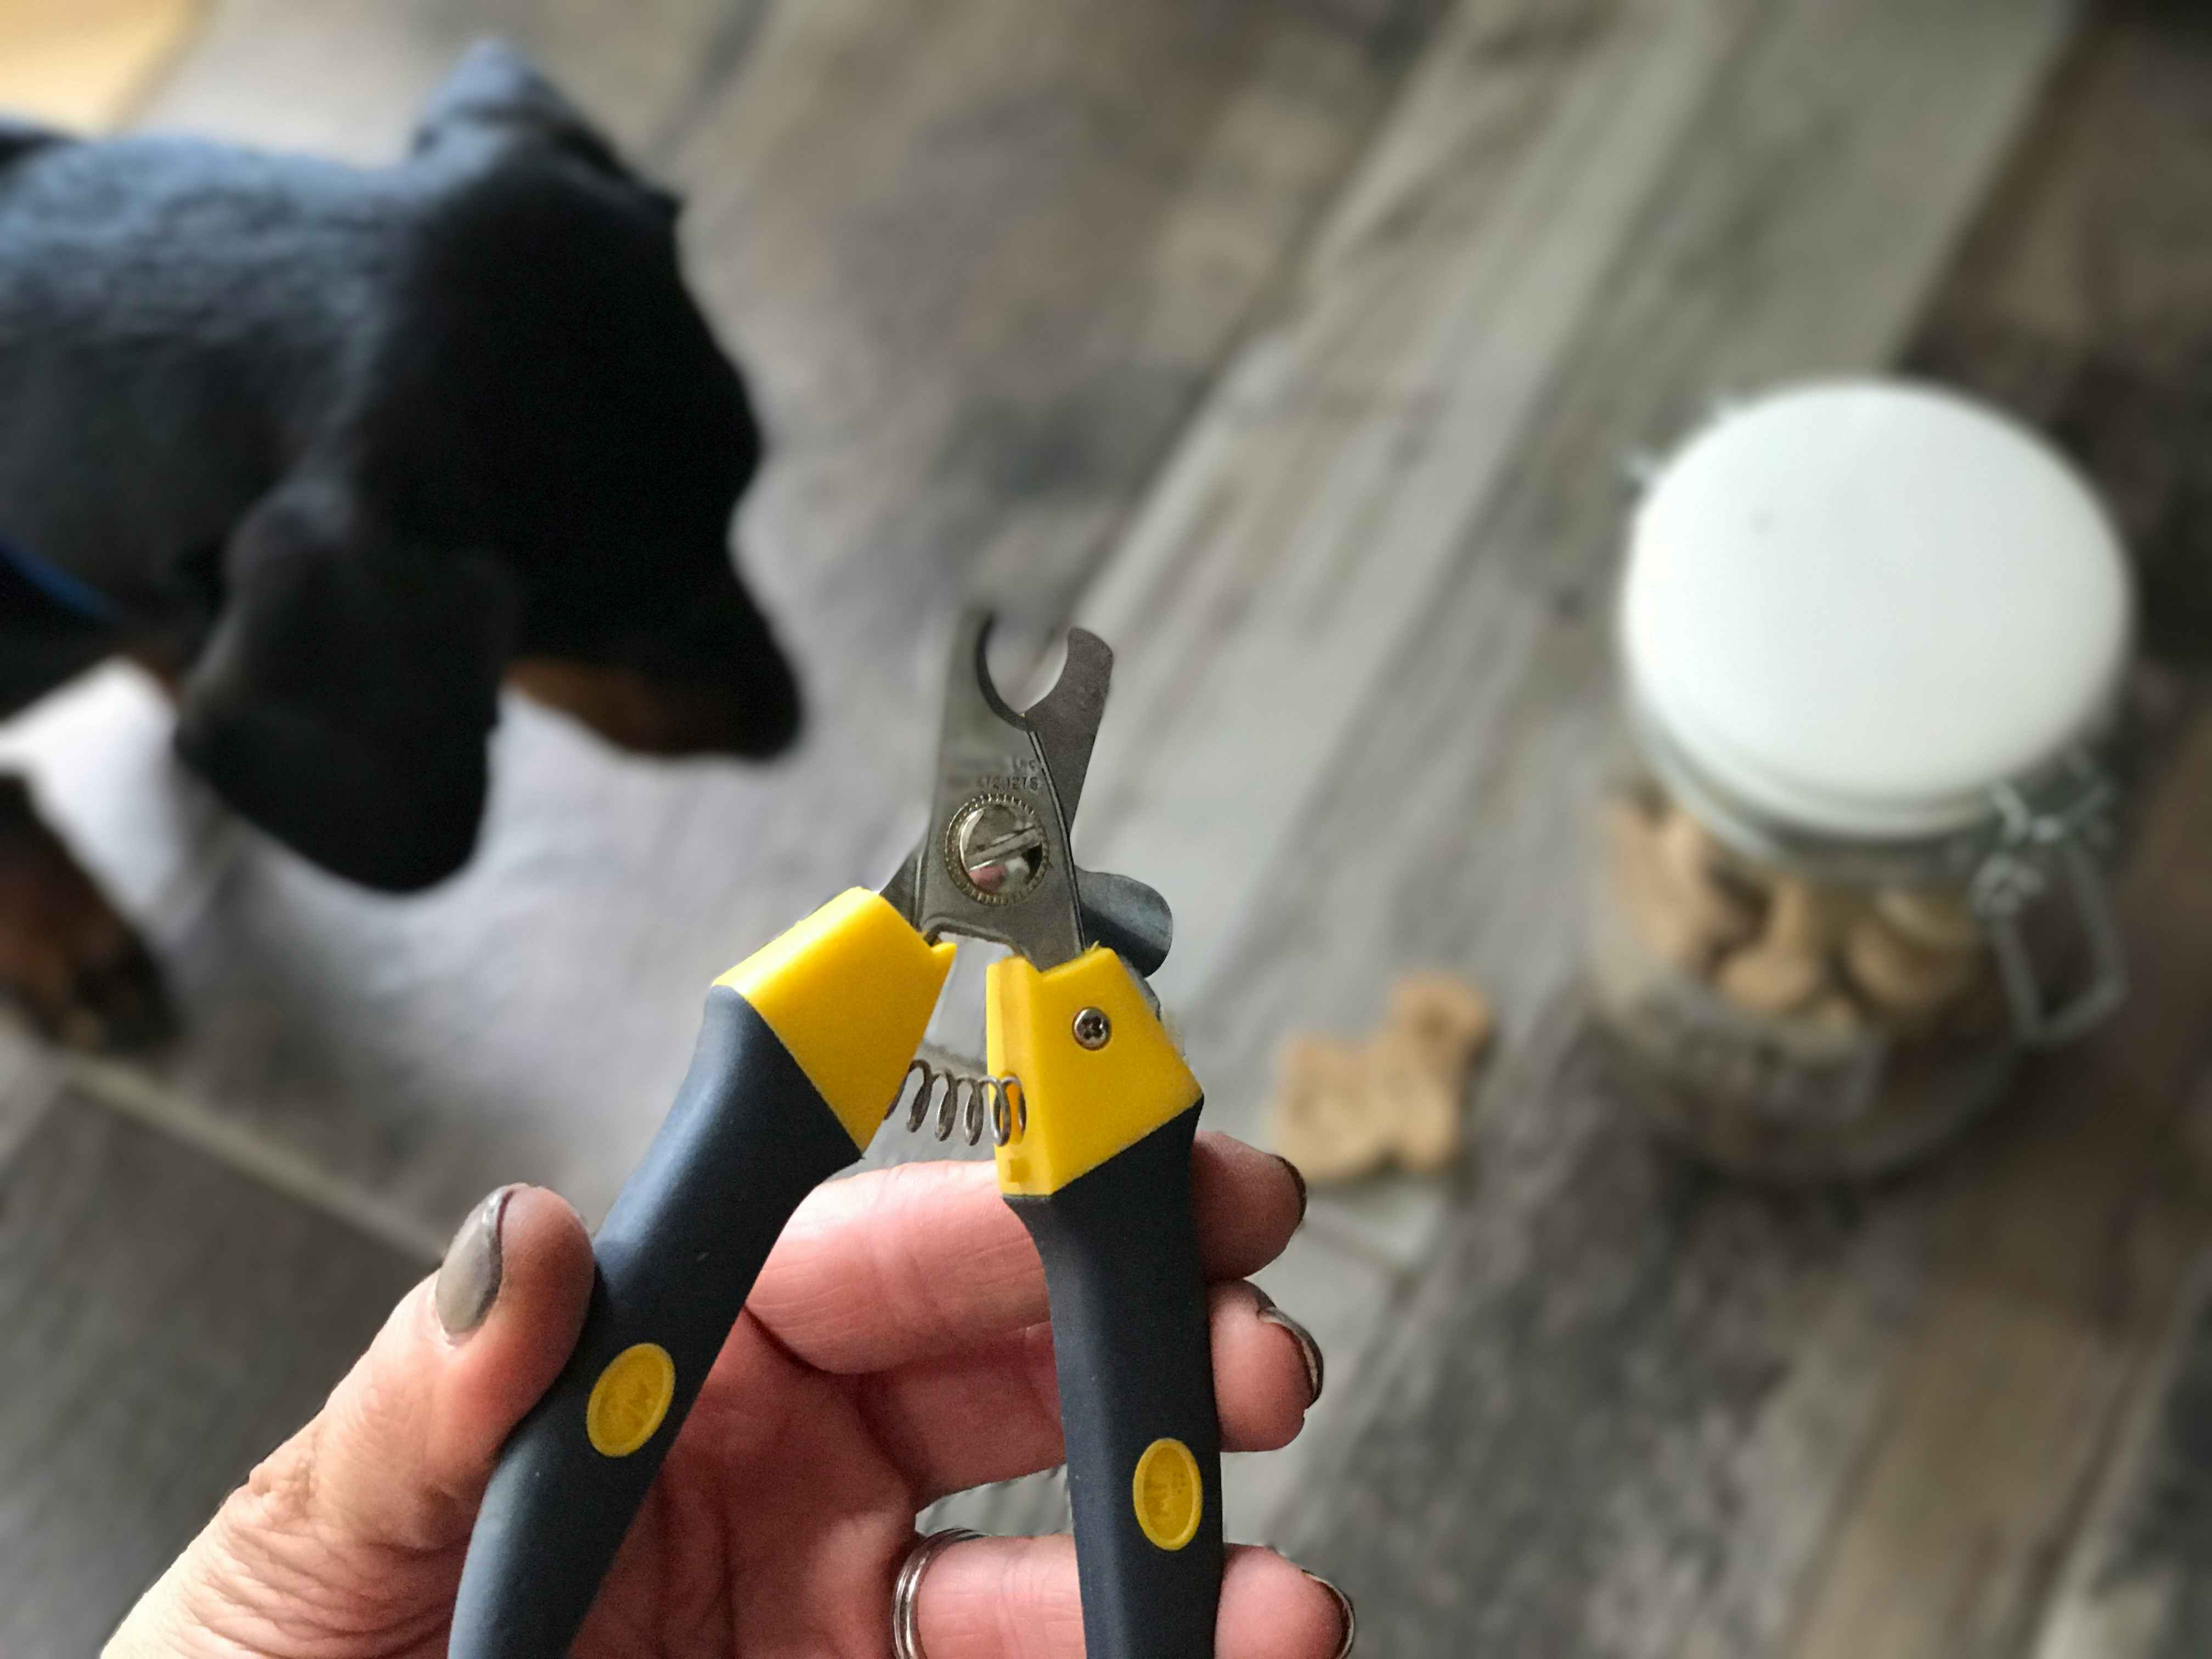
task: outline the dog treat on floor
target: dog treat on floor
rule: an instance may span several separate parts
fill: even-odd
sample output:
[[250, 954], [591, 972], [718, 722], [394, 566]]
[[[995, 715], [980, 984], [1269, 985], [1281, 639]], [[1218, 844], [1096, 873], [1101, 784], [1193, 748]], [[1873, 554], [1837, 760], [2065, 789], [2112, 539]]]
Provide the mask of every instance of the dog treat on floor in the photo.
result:
[[1418, 1174], [1442, 1170], [1459, 1156], [1463, 1146], [1462, 1107], [1470, 1069], [1489, 1042], [1495, 1023], [1489, 1001], [1478, 989], [1446, 974], [1407, 975], [1393, 984], [1387, 1022], [1364, 1042], [1354, 1045], [1310, 1036], [1291, 1039], [1281, 1048], [1273, 1112], [1273, 1144], [1311, 1182], [1344, 1181], [1372, 1173], [1390, 1163]]
[[1433, 1066], [1431, 1053], [1405, 1030], [1394, 1028], [1381, 1033], [1368, 1047], [1365, 1080], [1369, 1110], [1389, 1129], [1391, 1151], [1400, 1166], [1415, 1173], [1430, 1173], [1444, 1168], [1456, 1158], [1462, 1147], [1461, 1107], [1464, 1072], [1461, 1067], [1444, 1073]]
[[1358, 1048], [1327, 1039], [1298, 1036], [1285, 1042], [1279, 1055], [1277, 1089], [1273, 1104], [1273, 1146], [1297, 1166], [1310, 1182], [1342, 1181], [1373, 1172], [1385, 1163], [1389, 1151], [1383, 1124], [1367, 1100], [1364, 1054]]
[[1417, 1048], [1429, 1066], [1440, 1075], [1462, 1074], [1486, 1046], [1494, 1028], [1494, 1016], [1488, 999], [1474, 988], [1449, 975], [1430, 973], [1404, 975], [1393, 984], [1390, 999], [1390, 1030]]

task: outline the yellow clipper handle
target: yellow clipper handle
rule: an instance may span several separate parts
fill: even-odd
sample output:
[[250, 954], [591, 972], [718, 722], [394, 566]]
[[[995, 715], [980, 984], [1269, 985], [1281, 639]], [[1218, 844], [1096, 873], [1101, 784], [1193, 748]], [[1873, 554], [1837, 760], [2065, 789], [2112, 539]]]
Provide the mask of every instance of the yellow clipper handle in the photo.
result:
[[1017, 957], [991, 968], [987, 994], [990, 1070], [1019, 1079], [1024, 1108], [997, 1159], [1002, 1190], [1036, 1242], [1047, 1273], [1088, 1655], [1093, 1659], [1212, 1659], [1224, 1554], [1219, 1498], [1219, 1442], [1206, 1299], [1191, 1206], [1191, 1153], [1202, 1094], [1140, 988], [1115, 953], [1102, 947], [1042, 974]]
[[584, 1329], [563, 1372], [507, 1443], [480, 1510], [465, 1565], [448, 1649], [451, 1659], [539, 1659], [565, 1652], [783, 1224], [811, 1187], [857, 1158], [882, 1120], [941, 990], [954, 947], [929, 945], [881, 896], [857, 889], [839, 896], [724, 975], [708, 993], [695, 1057], [666, 1120], [593, 1241], [597, 1278]]

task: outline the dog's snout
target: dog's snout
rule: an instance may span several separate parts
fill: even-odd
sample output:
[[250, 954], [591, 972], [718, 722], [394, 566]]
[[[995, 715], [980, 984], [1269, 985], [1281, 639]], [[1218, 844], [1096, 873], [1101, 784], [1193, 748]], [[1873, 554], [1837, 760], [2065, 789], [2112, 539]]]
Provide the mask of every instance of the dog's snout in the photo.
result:
[[509, 682], [536, 700], [570, 714], [618, 748], [659, 756], [720, 755], [761, 760], [782, 753], [794, 743], [802, 725], [802, 696], [791, 660], [743, 588], [732, 579], [658, 627], [631, 628], [592, 653], [528, 655], [512, 665]]

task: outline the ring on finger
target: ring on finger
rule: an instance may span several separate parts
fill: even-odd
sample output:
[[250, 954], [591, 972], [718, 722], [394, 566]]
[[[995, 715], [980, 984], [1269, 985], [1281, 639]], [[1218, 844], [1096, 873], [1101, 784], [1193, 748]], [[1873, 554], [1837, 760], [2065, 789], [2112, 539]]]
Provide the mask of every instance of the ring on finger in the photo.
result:
[[893, 1659], [927, 1659], [918, 1633], [917, 1613], [918, 1592], [923, 1576], [939, 1553], [951, 1546], [981, 1539], [984, 1535], [968, 1528], [956, 1528], [938, 1531], [917, 1541], [907, 1553], [895, 1580], [891, 1617]]

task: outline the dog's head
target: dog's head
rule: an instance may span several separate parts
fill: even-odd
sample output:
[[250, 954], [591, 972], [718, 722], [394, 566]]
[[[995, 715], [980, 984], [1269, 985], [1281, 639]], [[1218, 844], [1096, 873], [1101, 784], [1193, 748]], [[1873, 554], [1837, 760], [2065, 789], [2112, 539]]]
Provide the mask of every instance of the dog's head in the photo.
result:
[[[684, 283], [676, 234], [678, 198], [640, 179], [581, 112], [510, 47], [483, 42], [467, 52], [425, 112], [414, 143], [417, 160], [467, 177], [424, 221], [386, 356], [374, 378], [383, 415], [371, 452], [384, 462], [369, 485], [384, 500], [416, 499], [422, 525], [447, 525], [465, 541], [495, 538], [521, 586], [514, 679], [623, 747], [659, 754], [775, 754], [796, 734], [799, 697], [788, 668], [728, 553], [732, 512], [761, 461], [762, 439], [742, 381]], [[445, 487], [463, 499], [423, 500]]]
[[485, 787], [484, 747], [502, 674], [623, 747], [661, 755], [769, 756], [788, 745], [799, 727], [799, 696], [791, 668], [738, 574], [730, 549], [733, 509], [761, 460], [761, 438], [741, 380], [685, 287], [678, 260], [675, 199], [639, 179], [573, 106], [508, 48], [485, 45], [467, 54], [425, 113], [407, 169], [417, 204], [387, 285], [362, 325], [363, 364], [330, 441], [234, 533], [225, 559], [223, 614], [186, 688], [178, 738], [185, 753], [243, 813], [328, 869], [382, 889], [423, 887], [459, 867], [472, 847]]

